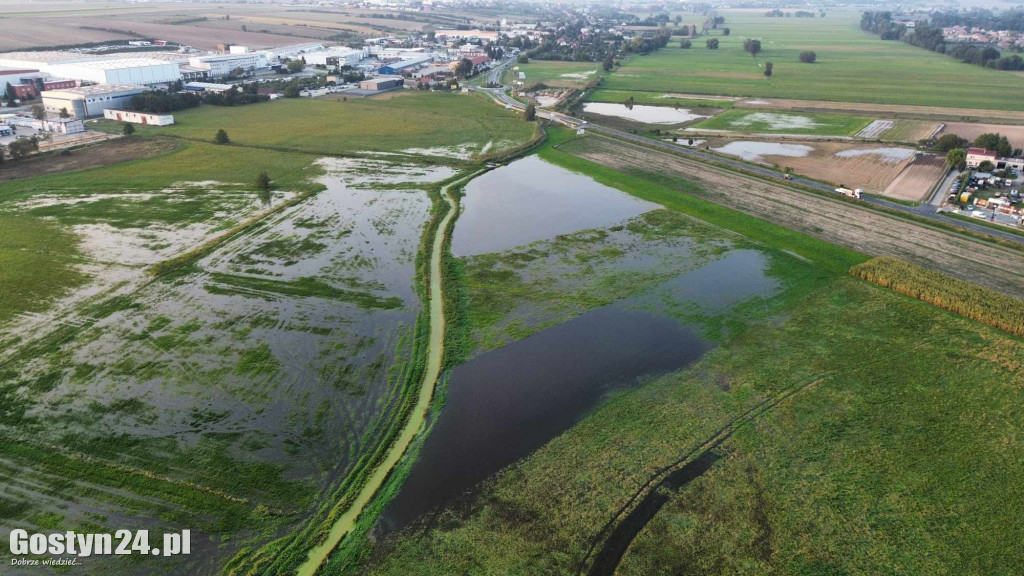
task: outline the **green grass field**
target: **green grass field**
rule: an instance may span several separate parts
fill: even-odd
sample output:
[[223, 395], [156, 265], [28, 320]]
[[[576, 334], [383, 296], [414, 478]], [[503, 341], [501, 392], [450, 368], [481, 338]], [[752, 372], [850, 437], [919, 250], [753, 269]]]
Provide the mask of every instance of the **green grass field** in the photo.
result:
[[[507, 69], [504, 78], [506, 85], [518, 79], [518, 72], [525, 73], [524, 85], [528, 86], [539, 83], [555, 87], [580, 88], [604, 74], [600, 63], [531, 60], [528, 64], [517, 64]], [[518, 71], [513, 69], [519, 67]]]
[[[749, 301], [718, 318], [707, 335], [719, 345], [695, 366], [616, 394], [571, 429], [486, 483], [473, 500], [432, 518], [429, 526], [382, 542], [369, 563], [367, 574], [439, 575], [481, 572], [516, 575], [575, 573], [594, 535], [649, 474], [700, 444], [731, 419], [768, 396], [795, 385], [814, 383], [739, 432], [717, 449], [722, 459], [699, 479], [677, 490], [665, 489], [666, 505], [636, 537], [617, 573], [636, 575], [772, 573], [812, 575], [867, 574], [1010, 573], [1024, 561], [1023, 551], [1004, 544], [1024, 536], [1024, 500], [1016, 489], [1024, 477], [1015, 440], [1024, 430], [1016, 408], [1024, 343], [1006, 334], [850, 277], [844, 270], [864, 256], [750, 217], [727, 218], [699, 201], [642, 179], [618, 174], [613, 182], [604, 169], [552, 148], [559, 134], [540, 153], [547, 159], [686, 213], [705, 212], [711, 222], [742, 232], [772, 254], [770, 272], [785, 288], [770, 299]], [[798, 246], [809, 262], [786, 253]]]
[[752, 133], [779, 133], [850, 136], [855, 134], [873, 121], [872, 117], [831, 114], [803, 113], [746, 109], [731, 109], [697, 124], [695, 129], [722, 130]]
[[79, 261], [76, 236], [53, 222], [42, 218], [19, 215], [7, 215], [0, 213], [0, 326], [18, 313], [42, 311], [48, 302], [83, 282], [86, 278], [75, 266]]
[[698, 107], [713, 108], [730, 108], [735, 104], [733, 100], [724, 98], [720, 99], [700, 98], [699, 96], [685, 97], [652, 92], [598, 89], [586, 100], [594, 102], [622, 103], [632, 98], [635, 104], [647, 105], [670, 106], [677, 105], [684, 108], [694, 108]]
[[224, 129], [233, 143], [330, 154], [338, 154], [380, 151], [396, 152], [411, 149], [431, 149], [435, 155], [442, 155], [445, 148], [467, 146], [467, 152], [480, 152], [490, 141], [494, 150], [521, 144], [532, 138], [534, 126], [479, 95], [417, 92], [398, 92], [385, 99], [352, 97], [345, 101], [336, 100], [282, 99], [266, 103], [229, 108], [205, 106], [175, 113], [175, 125], [163, 127], [143, 127], [138, 131], [145, 134], [161, 134], [211, 141], [218, 129]]
[[[675, 40], [666, 48], [646, 56], [634, 56], [607, 77], [602, 89], [657, 92], [678, 92], [753, 97], [768, 97], [1011, 110], [1020, 110], [1020, 95], [1024, 88], [1024, 74], [985, 69], [897, 41], [885, 41], [859, 29], [859, 12], [829, 12], [825, 18], [767, 18], [759, 11], [722, 11], [731, 36], [715, 36], [721, 41], [719, 50], [706, 50], [703, 37], [697, 37], [691, 49], [681, 49]], [[763, 50], [755, 59], [742, 50], [743, 39], [748, 37], [761, 39]], [[816, 64], [802, 64], [797, 57], [803, 50], [816, 51]], [[771, 77], [765, 77], [760, 66], [766, 61], [773, 61], [775, 71]]]

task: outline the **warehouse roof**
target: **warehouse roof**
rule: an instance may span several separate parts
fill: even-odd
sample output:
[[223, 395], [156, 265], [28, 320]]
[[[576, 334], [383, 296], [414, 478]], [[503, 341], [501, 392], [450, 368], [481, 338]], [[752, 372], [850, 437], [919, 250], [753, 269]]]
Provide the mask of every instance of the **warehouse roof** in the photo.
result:
[[44, 91], [43, 96], [49, 95], [62, 94], [85, 96], [93, 96], [118, 92], [135, 91], [142, 91], [148, 89], [144, 86], [129, 84], [98, 84], [100, 85], [81, 86], [73, 88], [69, 88], [49, 91]]
[[105, 70], [129, 68], [147, 66], [161, 66], [173, 63], [151, 58], [122, 58], [120, 59], [115, 59], [75, 62], [74, 65], [94, 69]]

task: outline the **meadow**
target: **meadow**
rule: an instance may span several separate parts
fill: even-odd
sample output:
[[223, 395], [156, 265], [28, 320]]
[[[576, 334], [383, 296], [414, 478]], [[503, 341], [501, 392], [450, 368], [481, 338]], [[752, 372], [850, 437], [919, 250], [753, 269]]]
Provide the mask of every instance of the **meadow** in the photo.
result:
[[176, 112], [174, 125], [163, 127], [143, 127], [138, 131], [143, 134], [160, 134], [210, 142], [218, 129], [224, 129], [233, 143], [238, 145], [327, 154], [345, 154], [379, 152], [402, 152], [451, 157], [483, 153], [485, 148], [501, 149], [521, 144], [532, 138], [534, 126], [477, 94], [451, 94], [408, 91], [387, 99], [350, 97], [346, 100], [281, 99], [266, 103], [230, 108], [207, 106]]
[[636, 574], [702, 573], [889, 574], [896, 565], [906, 574], [1011, 572], [1024, 558], [1004, 541], [1024, 534], [1024, 501], [1015, 489], [1024, 474], [1012, 440], [1022, 429], [1015, 407], [1024, 345], [1018, 338], [848, 276], [846, 270], [866, 256], [714, 205], [638, 177], [614, 172], [546, 146], [540, 153], [548, 159], [684, 213], [702, 213], [722, 227], [740, 232], [771, 255], [769, 274], [783, 286], [773, 297], [752, 300], [720, 315], [704, 317], [705, 335], [719, 346], [695, 366], [611, 395], [582, 421], [528, 457], [496, 475], [465, 500], [405, 532], [377, 544], [365, 574], [436, 575], [485, 571], [506, 574], [562, 574], [588, 570], [597, 532], [659, 468], [700, 447], [722, 427], [762, 401], [787, 391], [794, 393], [710, 451], [718, 463], [691, 482], [659, 489], [661, 511], [637, 528], [617, 573]]
[[[574, 62], [532, 60], [526, 64], [516, 64], [506, 70], [504, 78], [505, 84], [510, 84], [515, 81], [519, 81], [518, 72], [524, 72], [526, 77], [522, 81], [527, 86], [535, 84], [542, 84], [555, 87], [580, 88], [604, 74], [600, 62]], [[519, 67], [518, 71], [513, 69]]]
[[[716, 35], [721, 45], [718, 50], [705, 49], [705, 37], [696, 37], [691, 49], [680, 49], [677, 37], [666, 48], [645, 56], [634, 56], [607, 76], [601, 89], [656, 92], [676, 92], [734, 96], [783, 98], [1013, 110], [1020, 109], [1019, 95], [1024, 88], [1024, 75], [1018, 72], [1003, 72], [961, 63], [951, 58], [896, 41], [886, 41], [859, 29], [859, 13], [832, 11], [824, 18], [766, 18], [761, 11], [725, 11], [720, 11], [732, 33], [728, 36]], [[743, 51], [744, 38], [761, 39], [762, 52], [755, 57]], [[797, 57], [804, 50], [816, 51], [817, 61], [813, 64], [802, 64]], [[774, 71], [770, 78], [763, 75], [763, 63], [773, 61]]]

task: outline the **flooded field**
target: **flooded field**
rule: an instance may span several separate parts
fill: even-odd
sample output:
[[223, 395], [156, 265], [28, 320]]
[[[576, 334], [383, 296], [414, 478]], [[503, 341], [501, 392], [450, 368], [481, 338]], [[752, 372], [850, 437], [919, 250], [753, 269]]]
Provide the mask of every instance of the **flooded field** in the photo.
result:
[[498, 251], [591, 227], [610, 224], [655, 208], [656, 205], [636, 199], [586, 177], [548, 163], [535, 156], [530, 156], [475, 178], [466, 187], [463, 208], [452, 237], [452, 253], [458, 256], [467, 256]]
[[[191, 266], [122, 295], [90, 305], [65, 328], [69, 335], [25, 343], [0, 368], [34, 392], [31, 398], [20, 398], [17, 416], [6, 413], [0, 428], [0, 466], [18, 469], [18, 484], [0, 489], [0, 502], [23, 512], [5, 518], [5, 525], [31, 526], [56, 515], [66, 527], [87, 526], [98, 532], [117, 528], [192, 529], [195, 555], [189, 572], [211, 571], [241, 547], [287, 531], [306, 516], [318, 494], [332, 487], [373, 443], [396, 403], [396, 395], [408, 367], [413, 327], [422, 304], [414, 287], [415, 259], [432, 202], [422, 187], [455, 174], [451, 168], [396, 164], [381, 160], [322, 160], [324, 190], [252, 226]], [[80, 198], [34, 197], [18, 209], [73, 222], [96, 258], [105, 253], [129, 274], [142, 274], [140, 266], [175, 254], [210, 231], [203, 222], [135, 222], [131, 214], [153, 214], [150, 204], [192, 202], [191, 210], [211, 211], [214, 220], [232, 220], [290, 197], [285, 191], [263, 198], [218, 189], [213, 183], [194, 183], [180, 190]], [[182, 574], [180, 560], [161, 559], [131, 568], [114, 558], [103, 563], [109, 573], [159, 572], [161, 564]], [[88, 473], [63, 455], [40, 460], [33, 445], [61, 446], [60, 454], [84, 454]], [[202, 201], [217, 191], [220, 202], [215, 209]], [[135, 486], [132, 474], [147, 481]], [[65, 486], [68, 473], [77, 481]]]
[[660, 106], [636, 105], [628, 107], [624, 104], [589, 102], [583, 106], [584, 112], [606, 116], [611, 116], [648, 124], [680, 124], [707, 117], [706, 115], [696, 114], [685, 108], [673, 108]]
[[735, 156], [748, 160], [758, 162], [764, 162], [766, 156], [792, 157], [804, 157], [815, 150], [812, 146], [800, 144], [788, 144], [773, 142], [741, 141], [735, 141], [713, 149], [718, 152]]

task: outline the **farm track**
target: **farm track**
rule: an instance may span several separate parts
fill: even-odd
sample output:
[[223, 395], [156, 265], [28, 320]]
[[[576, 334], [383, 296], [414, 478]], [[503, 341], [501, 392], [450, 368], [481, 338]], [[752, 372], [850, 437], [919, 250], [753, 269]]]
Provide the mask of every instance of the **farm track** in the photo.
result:
[[605, 137], [588, 134], [587, 138], [562, 145], [561, 150], [627, 174], [636, 172], [636, 167], [664, 176], [698, 182], [707, 192], [706, 198], [716, 203], [873, 256], [894, 256], [1024, 299], [1024, 256], [1015, 251], [924, 226], [836, 199], [803, 192], [743, 175], [723, 173], [698, 162], [668, 153]]
[[442, 366], [445, 329], [442, 264], [445, 241], [451, 224], [458, 211], [458, 204], [449, 191], [454, 187], [460, 186], [478, 174], [474, 174], [441, 187], [440, 195], [450, 207], [440, 222], [432, 242], [430, 257], [430, 272], [428, 294], [429, 335], [425, 369], [416, 403], [412, 408], [398, 436], [388, 449], [386, 455], [369, 476], [345, 512], [339, 516], [329, 531], [325, 541], [311, 550], [306, 561], [298, 568], [297, 576], [313, 576], [346, 535], [354, 528], [361, 513], [369, 505], [392, 471], [405, 454], [408, 448], [424, 428]]

